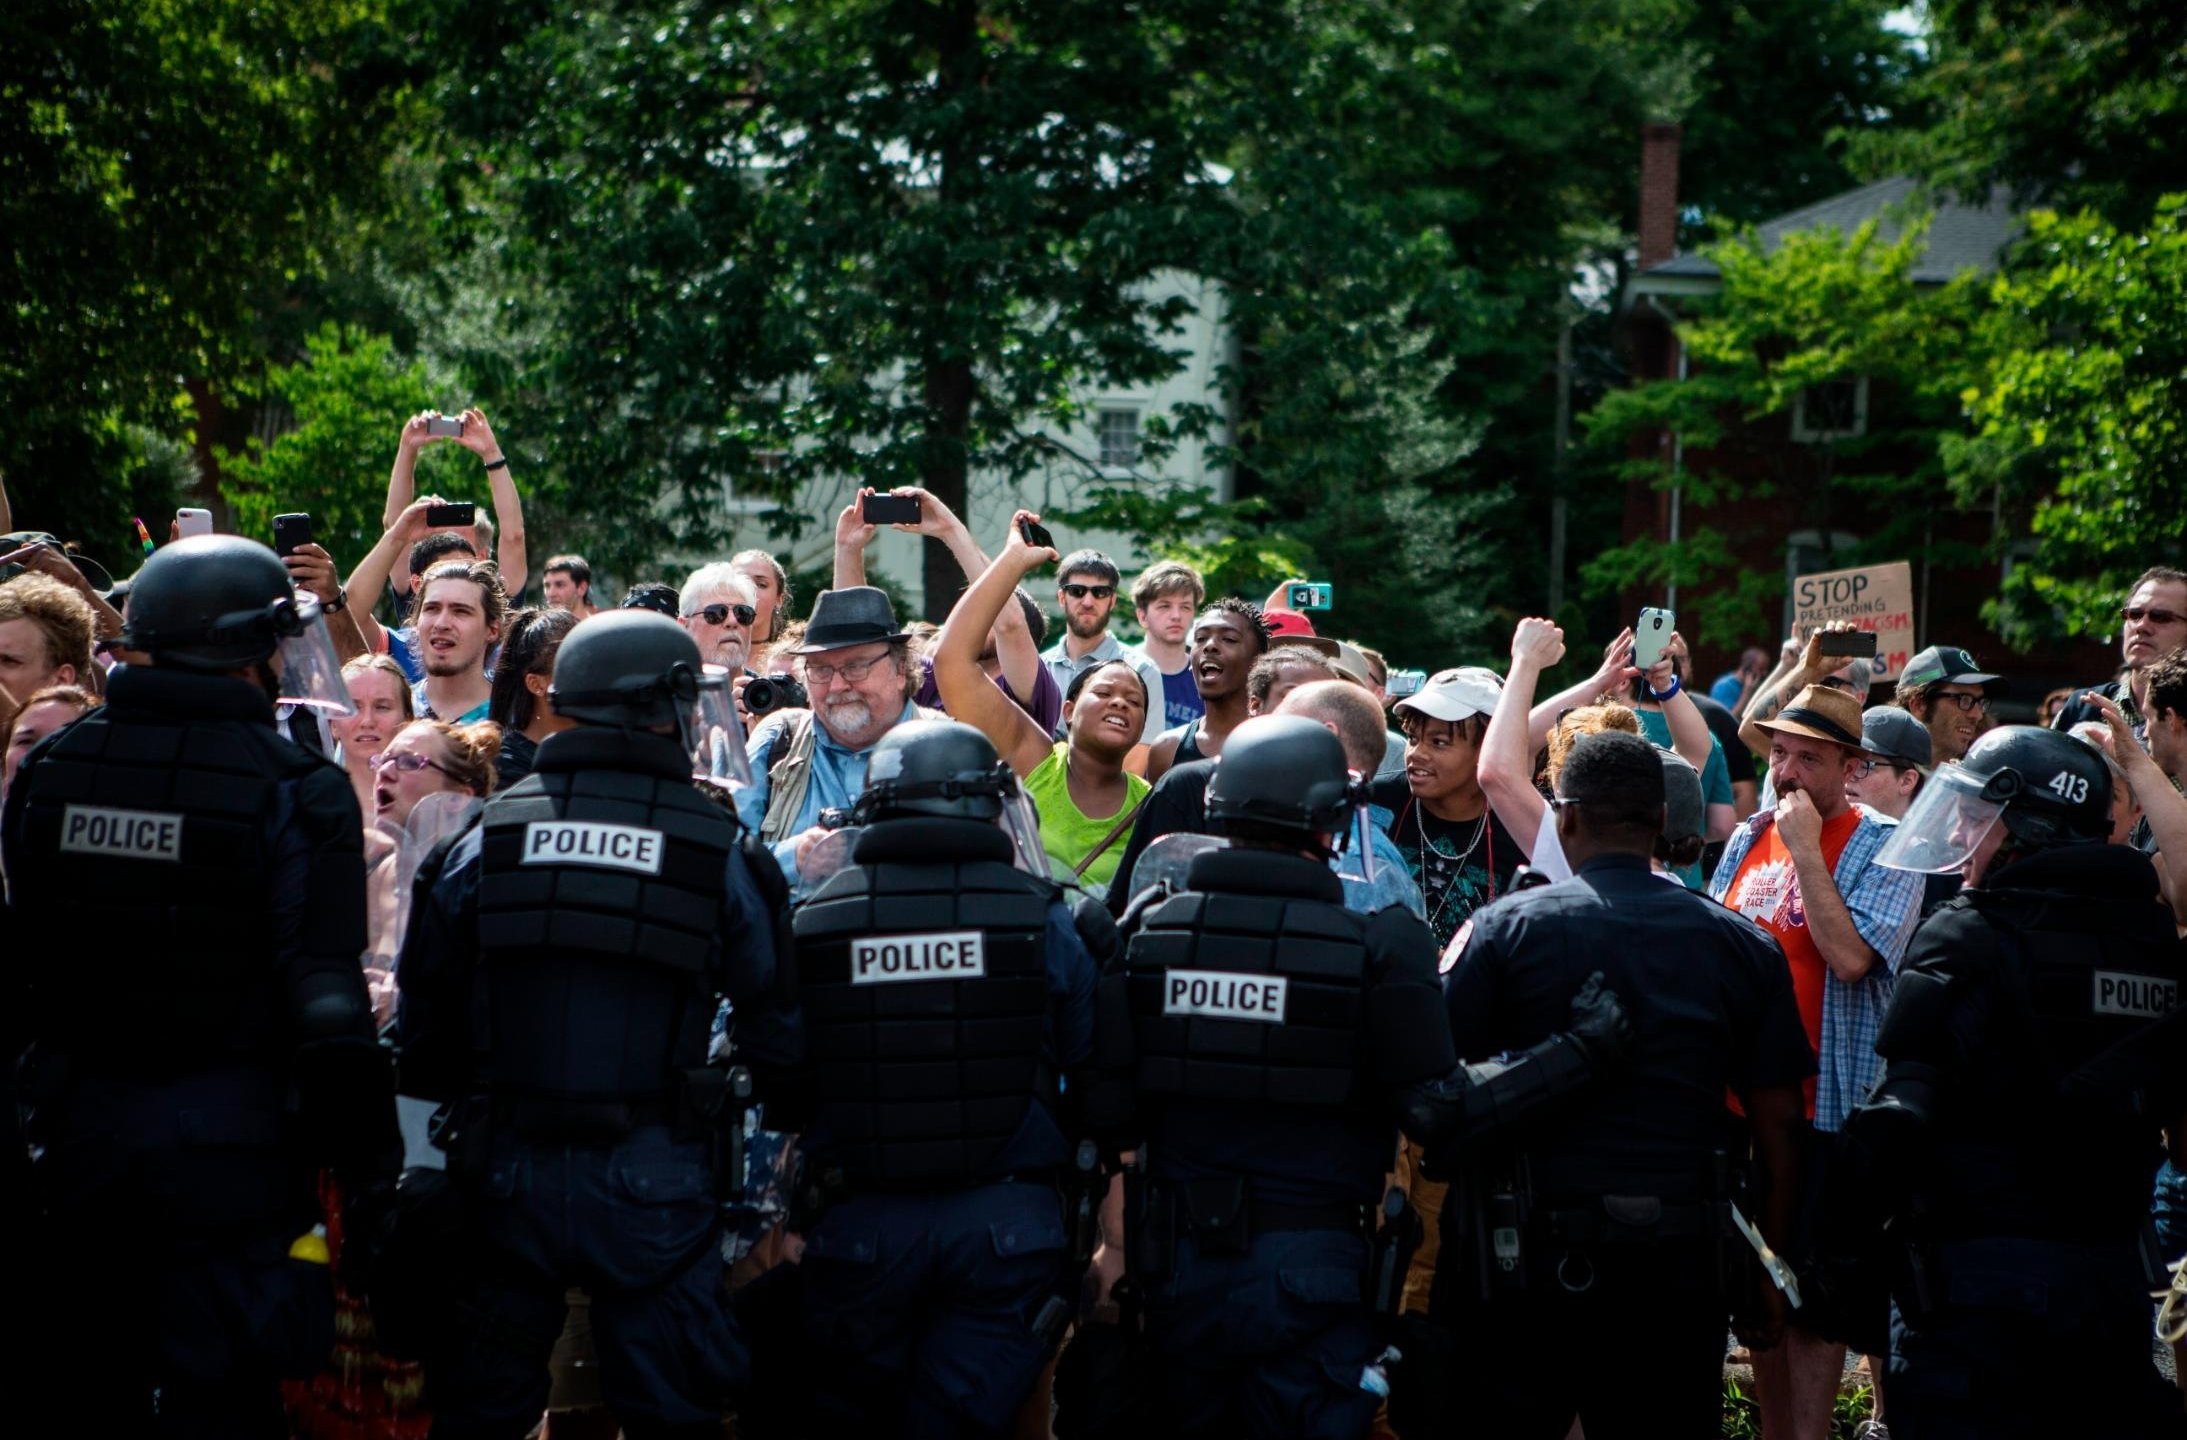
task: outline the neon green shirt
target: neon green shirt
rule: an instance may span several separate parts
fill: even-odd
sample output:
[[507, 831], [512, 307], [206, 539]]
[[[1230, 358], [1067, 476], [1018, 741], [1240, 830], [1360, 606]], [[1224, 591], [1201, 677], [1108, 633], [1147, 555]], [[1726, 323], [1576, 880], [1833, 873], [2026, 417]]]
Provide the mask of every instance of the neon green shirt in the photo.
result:
[[[1039, 811], [1042, 844], [1057, 880], [1068, 879], [1072, 871], [1150, 791], [1150, 783], [1126, 771], [1127, 796], [1123, 809], [1107, 816], [1089, 817], [1077, 808], [1069, 793], [1065, 760], [1069, 745], [1059, 741], [1045, 760], [1023, 780], [1024, 788]], [[1105, 895], [1129, 839], [1128, 833], [1119, 835], [1087, 868], [1079, 883], [1098, 896]]]

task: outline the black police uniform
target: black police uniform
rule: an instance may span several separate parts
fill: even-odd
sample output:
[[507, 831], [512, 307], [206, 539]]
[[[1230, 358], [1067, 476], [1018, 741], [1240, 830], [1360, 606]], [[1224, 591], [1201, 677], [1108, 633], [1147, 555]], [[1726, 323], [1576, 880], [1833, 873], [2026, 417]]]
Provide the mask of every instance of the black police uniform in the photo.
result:
[[1878, 1137], [1876, 1106], [1857, 1111], [1848, 1128], [1884, 1181], [1907, 1176], [1912, 1194], [1891, 1233], [1912, 1243], [1912, 1266], [1895, 1284], [1888, 1388], [1891, 1429], [1908, 1440], [2062, 1434], [2146, 1436], [2187, 1434], [2178, 1395], [2160, 1381], [2150, 1362], [2152, 1308], [2137, 1242], [2147, 1216], [2160, 1127], [2179, 1127], [2187, 1100], [2187, 1037], [2177, 1005], [2187, 963], [2148, 859], [2125, 847], [2085, 844], [2039, 851], [2006, 865], [1926, 920], [1910, 943], [1877, 1047], [1887, 1063], [1877, 1094], [1888, 1109], [1911, 1100], [1928, 1118], [1911, 1144]]
[[330, 1162], [353, 1189], [390, 1175], [398, 1155], [388, 1054], [378, 1047], [359, 958], [366, 944], [361, 815], [345, 773], [279, 734], [266, 692], [246, 680], [128, 665], [112, 673], [107, 704], [43, 741], [24, 762], [0, 825], [10, 889], [7, 958], [28, 995], [21, 1028], [32, 1041], [21, 1079], [44, 1216], [39, 1242], [54, 1270], [41, 1294], [19, 1297], [18, 1314], [53, 1340], [45, 1391], [81, 1433], [134, 1433], [157, 1415], [158, 1434], [282, 1434], [277, 1378], [317, 1372], [331, 1352], [334, 1313], [326, 1265], [289, 1252], [318, 1222], [317, 1167]]
[[425, 1359], [436, 1435], [524, 1435], [548, 1402], [548, 1358], [563, 1326], [567, 1288], [588, 1290], [605, 1402], [632, 1436], [717, 1435], [729, 1391], [745, 1379], [746, 1354], [723, 1305], [716, 1166], [723, 1071], [707, 1064], [710, 1025], [726, 993], [738, 1057], [766, 1077], [798, 1062], [802, 1032], [774, 943], [774, 916], [750, 873], [733, 818], [692, 788], [689, 752], [661, 735], [586, 725], [542, 741], [531, 776], [488, 802], [479, 824], [448, 851], [440, 875], [422, 880], [400, 966], [403, 1091], [457, 1103], [449, 1166], [464, 1196], [471, 1263], [452, 1281], [446, 1349]]
[[[1514, 1155], [1470, 1167], [1448, 1203], [1432, 1313], [1459, 1333], [1453, 1388], [1466, 1415], [1462, 1434], [1562, 1437], [1577, 1414], [1590, 1437], [1715, 1434], [1720, 1422], [1722, 1352], [1731, 1303], [1718, 1279], [1722, 1158], [1727, 1142], [1726, 1090], [1795, 1089], [1815, 1070], [1778, 945], [1749, 921], [1654, 874], [1640, 856], [1604, 855], [1587, 860], [1573, 879], [1516, 893], [1478, 912], [1444, 988], [1457, 1049], [1471, 1058], [1531, 1045], [1563, 1024], [1570, 999], [1597, 969], [1631, 1009], [1636, 1040], [1626, 1070], [1530, 1136]], [[1519, 1231], [1520, 1253], [1507, 1270], [1470, 1216], [1476, 1209]], [[1510, 1199], [1464, 1197], [1468, 1185]]]
[[1054, 885], [1013, 868], [1011, 839], [991, 820], [920, 816], [882, 820], [858, 836], [850, 867], [829, 878], [796, 910], [793, 922], [812, 1062], [814, 1116], [800, 1146], [826, 1200], [823, 1215], [808, 1232], [801, 1270], [815, 1425], [827, 1433], [920, 1436], [1003, 1434], [1032, 1389], [1075, 1298], [1083, 1257], [1070, 1253], [1059, 1186], [1076, 1155], [1067, 1082], [1091, 1054], [1096, 967]]
[[1368, 1373], [1383, 1348], [1364, 1293], [1369, 1251], [1363, 1218], [1375, 1205], [1394, 1157], [1402, 1092], [1446, 1078], [1456, 1065], [1445, 1022], [1434, 1001], [1434, 944], [1420, 920], [1397, 908], [1366, 918], [1344, 911], [1342, 885], [1324, 864], [1295, 854], [1220, 850], [1195, 859], [1186, 890], [1145, 910], [1119, 973], [1102, 981], [1101, 1067], [1127, 1076], [1138, 1110], [1124, 1135], [1144, 1147], [1128, 1250], [1133, 1276], [1145, 1287], [1163, 1419], [1182, 1435], [1360, 1436], [1373, 1418], [1380, 1380]]

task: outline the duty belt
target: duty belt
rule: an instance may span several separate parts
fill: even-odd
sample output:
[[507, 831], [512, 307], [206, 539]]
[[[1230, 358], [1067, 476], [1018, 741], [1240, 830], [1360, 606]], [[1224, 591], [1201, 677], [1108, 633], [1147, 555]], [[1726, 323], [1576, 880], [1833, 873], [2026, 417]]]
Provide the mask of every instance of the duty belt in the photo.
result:
[[1190, 1180], [1150, 1181], [1146, 1189], [1149, 1212], [1166, 1212], [1176, 1234], [1190, 1233], [1209, 1253], [1244, 1249], [1256, 1235], [1282, 1231], [1329, 1230], [1364, 1233], [1372, 1226], [1368, 1205], [1333, 1202], [1303, 1205], [1273, 1201], [1254, 1195], [1249, 1181], [1243, 1176], [1221, 1176]]
[[492, 1114], [521, 1134], [532, 1139], [574, 1141], [618, 1139], [641, 1127], [678, 1124], [682, 1111], [673, 1099], [658, 1096], [619, 1101], [519, 1096], [495, 1096]]
[[1721, 1228], [1718, 1207], [1700, 1202], [1666, 1203], [1656, 1196], [1601, 1196], [1589, 1206], [1562, 1208], [1552, 1206], [1536, 1213], [1544, 1238], [1554, 1247], [1578, 1249], [1643, 1244], [1664, 1240], [1714, 1238]]

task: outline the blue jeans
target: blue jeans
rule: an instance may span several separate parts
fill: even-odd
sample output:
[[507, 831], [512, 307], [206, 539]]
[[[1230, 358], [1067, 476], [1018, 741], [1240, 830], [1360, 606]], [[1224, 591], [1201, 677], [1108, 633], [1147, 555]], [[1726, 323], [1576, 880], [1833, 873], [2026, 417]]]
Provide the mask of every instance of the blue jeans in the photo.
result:
[[464, 1176], [475, 1255], [458, 1287], [458, 1338], [450, 1355], [429, 1358], [426, 1373], [436, 1437], [523, 1436], [536, 1425], [549, 1397], [548, 1358], [564, 1326], [566, 1290], [579, 1286], [589, 1292], [605, 1402], [631, 1437], [718, 1436], [731, 1389], [744, 1383], [749, 1365], [722, 1298], [717, 1204], [703, 1146], [674, 1141], [666, 1126], [641, 1128], [613, 1146], [550, 1144], [502, 1134], [483, 1173]]
[[1037, 1381], [1049, 1349], [1034, 1322], [1050, 1297], [1076, 1295], [1077, 1277], [1069, 1263], [1060, 1200], [1048, 1185], [1012, 1182], [931, 1194], [870, 1194], [831, 1205], [809, 1235], [800, 1268], [807, 1339], [816, 1373], [813, 1432], [914, 1437], [1003, 1434]]

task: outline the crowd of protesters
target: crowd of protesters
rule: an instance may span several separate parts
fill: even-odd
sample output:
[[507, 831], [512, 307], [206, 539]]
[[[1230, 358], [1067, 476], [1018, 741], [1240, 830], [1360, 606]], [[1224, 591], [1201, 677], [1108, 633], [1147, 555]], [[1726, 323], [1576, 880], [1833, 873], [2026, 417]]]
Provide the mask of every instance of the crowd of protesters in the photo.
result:
[[[1431, 672], [1415, 690], [1393, 697], [1381, 653], [1320, 630], [1281, 585], [1265, 599], [1210, 595], [1191, 565], [1157, 558], [1136, 573], [1091, 548], [1055, 555], [1023, 511], [996, 535], [976, 535], [933, 494], [906, 488], [919, 516], [893, 528], [941, 542], [964, 571], [965, 590], [939, 628], [906, 623], [866, 574], [865, 554], [880, 532], [860, 491], [836, 518], [831, 588], [800, 598], [780, 558], [757, 549], [632, 583], [618, 606], [581, 555], [557, 554], [538, 569], [538, 604], [522, 604], [532, 571], [520, 494], [490, 423], [471, 409], [450, 437], [424, 413], [401, 426], [380, 540], [348, 570], [316, 543], [282, 557], [300, 587], [322, 602], [353, 708], [326, 721], [306, 709], [280, 715], [288, 734], [339, 763], [353, 787], [375, 876], [367, 966], [379, 1020], [395, 1026], [409, 879], [426, 851], [530, 772], [543, 741], [573, 724], [550, 703], [559, 649], [595, 617], [621, 608], [669, 614], [732, 679], [751, 779], [726, 797], [801, 899], [840, 862], [828, 845], [866, 786], [868, 756], [899, 725], [946, 716], [977, 728], [1023, 785], [1052, 878], [1126, 917], [1170, 837], [1208, 833], [1208, 783], [1231, 737], [1254, 716], [1302, 716], [1334, 733], [1365, 790], [1355, 832], [1330, 862], [1354, 911], [1403, 907], [1459, 958], [1470, 920], [1526, 883], [1573, 877], [1555, 819], [1560, 771], [1585, 736], [1638, 735], [1666, 756], [1666, 823], [1652, 853], [1655, 872], [1748, 918], [1777, 944], [1816, 1068], [1806, 1081], [1801, 1235], [1820, 1226], [1838, 1135], [1883, 1071], [1877, 1044], [1908, 942], [1959, 882], [1875, 863], [1910, 806], [1991, 727], [2011, 674], [1985, 669], [1951, 637], [1912, 656], [1885, 695], [1870, 661], [1825, 652], [1830, 627], [1750, 649], [1704, 690], [1678, 634], [1643, 668], [1631, 629], [1588, 640], [1539, 617], [1518, 619], [1505, 655], [1399, 655]], [[2119, 670], [2042, 698], [2042, 721], [2091, 745], [2114, 780], [2114, 842], [2150, 855], [2181, 927], [2187, 923], [2187, 797], [2187, 570], [2154, 565], [2119, 598]], [[123, 629], [128, 590], [35, 531], [0, 537], [0, 798], [44, 739], [99, 707], [109, 667], [129, 660]], [[1846, 1345], [1808, 1329], [1794, 1310], [1778, 1341], [1750, 1352], [1763, 1433], [1775, 1440], [1823, 1440], [1846, 1373]], [[456, 525], [432, 523], [442, 498], [414, 493], [417, 454], [444, 439], [477, 455], [489, 501]], [[1410, 1308], [1426, 1308], [1443, 1191], [1408, 1141], [1390, 1167], [1430, 1225], [1404, 1288]], [[2187, 1252], [2187, 1179], [2152, 1157], [2152, 1211], [2166, 1256]], [[581, 1325], [560, 1354], [555, 1433], [582, 1433]], [[321, 1382], [291, 1392], [294, 1424], [326, 1434], [326, 1410], [364, 1403]], [[414, 1395], [364, 1405], [386, 1434], [423, 1421]], [[1864, 1435], [1889, 1436], [1888, 1387], [1879, 1355]], [[1543, 679], [1567, 659], [1600, 656], [1585, 679], [1547, 696]], [[796, 1240], [746, 1236], [742, 1253], [794, 1261]], [[1646, 1347], [1645, 1334], [1604, 1337], [1604, 1344]], [[1120, 636], [1120, 601], [1143, 639]], [[1541, 1363], [1587, 1366], [1579, 1353]]]

